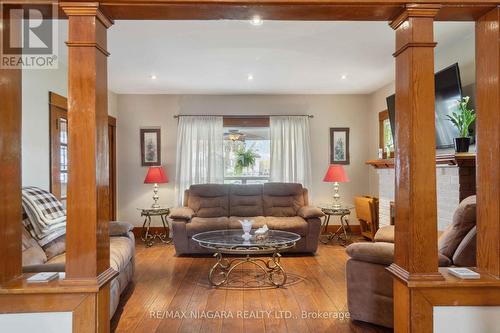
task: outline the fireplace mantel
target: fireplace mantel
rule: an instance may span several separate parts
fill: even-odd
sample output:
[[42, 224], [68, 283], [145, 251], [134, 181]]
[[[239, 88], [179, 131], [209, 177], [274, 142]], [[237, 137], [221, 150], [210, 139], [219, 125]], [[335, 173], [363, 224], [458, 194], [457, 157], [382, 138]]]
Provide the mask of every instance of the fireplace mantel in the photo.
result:
[[[475, 166], [476, 154], [474, 153], [457, 153], [453, 154], [441, 154], [436, 156], [436, 165], [447, 165], [468, 166], [470, 167]], [[366, 161], [366, 164], [370, 165], [377, 169], [383, 169], [394, 168], [394, 157], [389, 159], [382, 159], [370, 160]]]

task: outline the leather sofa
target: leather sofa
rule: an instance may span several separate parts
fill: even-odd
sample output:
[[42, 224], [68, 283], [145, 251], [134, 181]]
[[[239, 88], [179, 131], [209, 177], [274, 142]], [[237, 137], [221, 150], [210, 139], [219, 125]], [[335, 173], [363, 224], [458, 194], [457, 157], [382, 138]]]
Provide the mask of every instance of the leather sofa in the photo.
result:
[[[117, 308], [121, 294], [133, 278], [135, 266], [135, 240], [132, 232], [133, 226], [129, 223], [113, 221], [109, 223], [110, 245], [110, 267], [120, 274], [110, 282], [110, 316], [112, 316]], [[22, 251], [23, 273], [48, 272], [65, 272], [65, 243], [64, 239], [44, 250], [25, 228], [23, 228], [22, 243]]]
[[[379, 229], [375, 236], [374, 243], [355, 243], [348, 246], [346, 251], [350, 258], [346, 264], [346, 274], [348, 305], [351, 319], [368, 322], [387, 327], [393, 327], [393, 279], [391, 275], [386, 269], [394, 260], [394, 226], [387, 226]], [[452, 223], [438, 238], [438, 262], [440, 267], [454, 266], [465, 267], [474, 267], [476, 263], [476, 197], [472, 196], [463, 200], [455, 210]]]
[[193, 185], [185, 191], [183, 207], [172, 209], [169, 216], [172, 226], [174, 246], [178, 255], [208, 253], [209, 251], [199, 246], [196, 242], [192, 240], [192, 236], [201, 232], [216, 230], [237, 229], [242, 228], [238, 220], [245, 219], [251, 219], [255, 221], [253, 228], [258, 228], [266, 224], [272, 230], [280, 230], [294, 232], [303, 237], [290, 252], [296, 252], [313, 253], [317, 250], [321, 224], [321, 219], [324, 215], [319, 208], [309, 206], [307, 189], [303, 188], [301, 184], [291, 183], [266, 183], [253, 185], [217, 184], [209, 184]]

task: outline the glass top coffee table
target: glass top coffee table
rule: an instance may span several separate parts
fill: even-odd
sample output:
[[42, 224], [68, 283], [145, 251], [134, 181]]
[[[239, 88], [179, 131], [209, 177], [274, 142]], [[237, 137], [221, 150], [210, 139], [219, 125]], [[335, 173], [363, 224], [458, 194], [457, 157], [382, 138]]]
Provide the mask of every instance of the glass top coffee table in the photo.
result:
[[[212, 251], [217, 260], [209, 272], [208, 278], [212, 286], [219, 286], [225, 284], [235, 268], [245, 263], [251, 263], [258, 267], [265, 273], [268, 283], [277, 287], [283, 286], [286, 282], [287, 276], [285, 271], [280, 263], [281, 252], [286, 251], [294, 247], [296, 243], [300, 240], [301, 236], [297, 234], [289, 232], [276, 230], [269, 230], [267, 236], [263, 239], [259, 239], [251, 232], [252, 237], [247, 241], [242, 238], [243, 233], [242, 229], [235, 229], [233, 230], [222, 230], [212, 231], [195, 234], [192, 238], [195, 241], [202, 247]], [[243, 258], [235, 258], [230, 260], [223, 257], [223, 254], [232, 254], [244, 256]], [[265, 259], [257, 257], [252, 257], [252, 255], [267, 255], [272, 257]]]

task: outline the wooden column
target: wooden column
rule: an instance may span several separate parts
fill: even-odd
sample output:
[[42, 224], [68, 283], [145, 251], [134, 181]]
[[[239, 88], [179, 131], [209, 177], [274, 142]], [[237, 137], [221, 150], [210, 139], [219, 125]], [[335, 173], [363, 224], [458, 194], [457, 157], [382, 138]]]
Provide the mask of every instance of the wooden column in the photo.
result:
[[108, 189], [109, 183], [107, 94], [107, 50], [106, 33], [112, 22], [101, 12], [97, 3], [68, 3], [60, 4], [68, 17], [69, 37], [67, 43], [69, 52], [68, 67], [68, 77], [69, 87], [68, 92], [69, 158], [69, 174], [67, 210], [66, 279], [70, 283], [75, 280], [86, 284], [99, 283], [113, 272], [109, 267], [109, 235], [108, 231], [109, 211]]
[[436, 5], [408, 5], [398, 18], [391, 23], [391, 27], [396, 31], [396, 103], [395, 173], [396, 179], [395, 200], [396, 204], [395, 241], [395, 254], [394, 263], [388, 268], [394, 276], [394, 288], [395, 332], [432, 332], [432, 320], [420, 320], [432, 316], [432, 306], [421, 306], [421, 295], [414, 293], [409, 286], [415, 281], [443, 279], [438, 270], [437, 232], [436, 174], [435, 165], [435, 134], [434, 49], [433, 24], [440, 7]]
[[476, 98], [477, 108], [477, 163], [476, 167], [477, 199], [477, 267], [481, 270], [500, 278], [500, 8], [497, 7], [478, 20], [476, 24], [476, 88], [477, 94]]
[[0, 285], [21, 274], [21, 178], [21, 130], [22, 100], [21, 96], [22, 90], [22, 69], [0, 69], [0, 169]]
[[[21, 251], [22, 216], [21, 209], [21, 145], [22, 97], [22, 68], [9, 69], [0, 67], [0, 285], [20, 275], [22, 266]], [[22, 31], [21, 27], [22, 21], [18, 18], [8, 20], [2, 20], [4, 24], [0, 24], [0, 34], [11, 35], [11, 25], [18, 25], [14, 31]], [[0, 14], [3, 19], [4, 15], [0, 7]]]

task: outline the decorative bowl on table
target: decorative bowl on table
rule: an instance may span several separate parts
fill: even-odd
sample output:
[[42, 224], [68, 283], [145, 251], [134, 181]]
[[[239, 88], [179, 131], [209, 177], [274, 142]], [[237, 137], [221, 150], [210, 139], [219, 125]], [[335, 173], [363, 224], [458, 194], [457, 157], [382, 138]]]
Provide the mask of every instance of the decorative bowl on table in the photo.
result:
[[269, 232], [267, 225], [264, 225], [264, 226], [260, 228], [255, 231], [255, 237], [256, 241], [264, 241], [268, 238]]
[[245, 219], [243, 220], [239, 220], [239, 221], [242, 226], [243, 231], [244, 233], [241, 237], [245, 240], [250, 240], [251, 238], [250, 232], [254, 223], [254, 221], [252, 220]]

